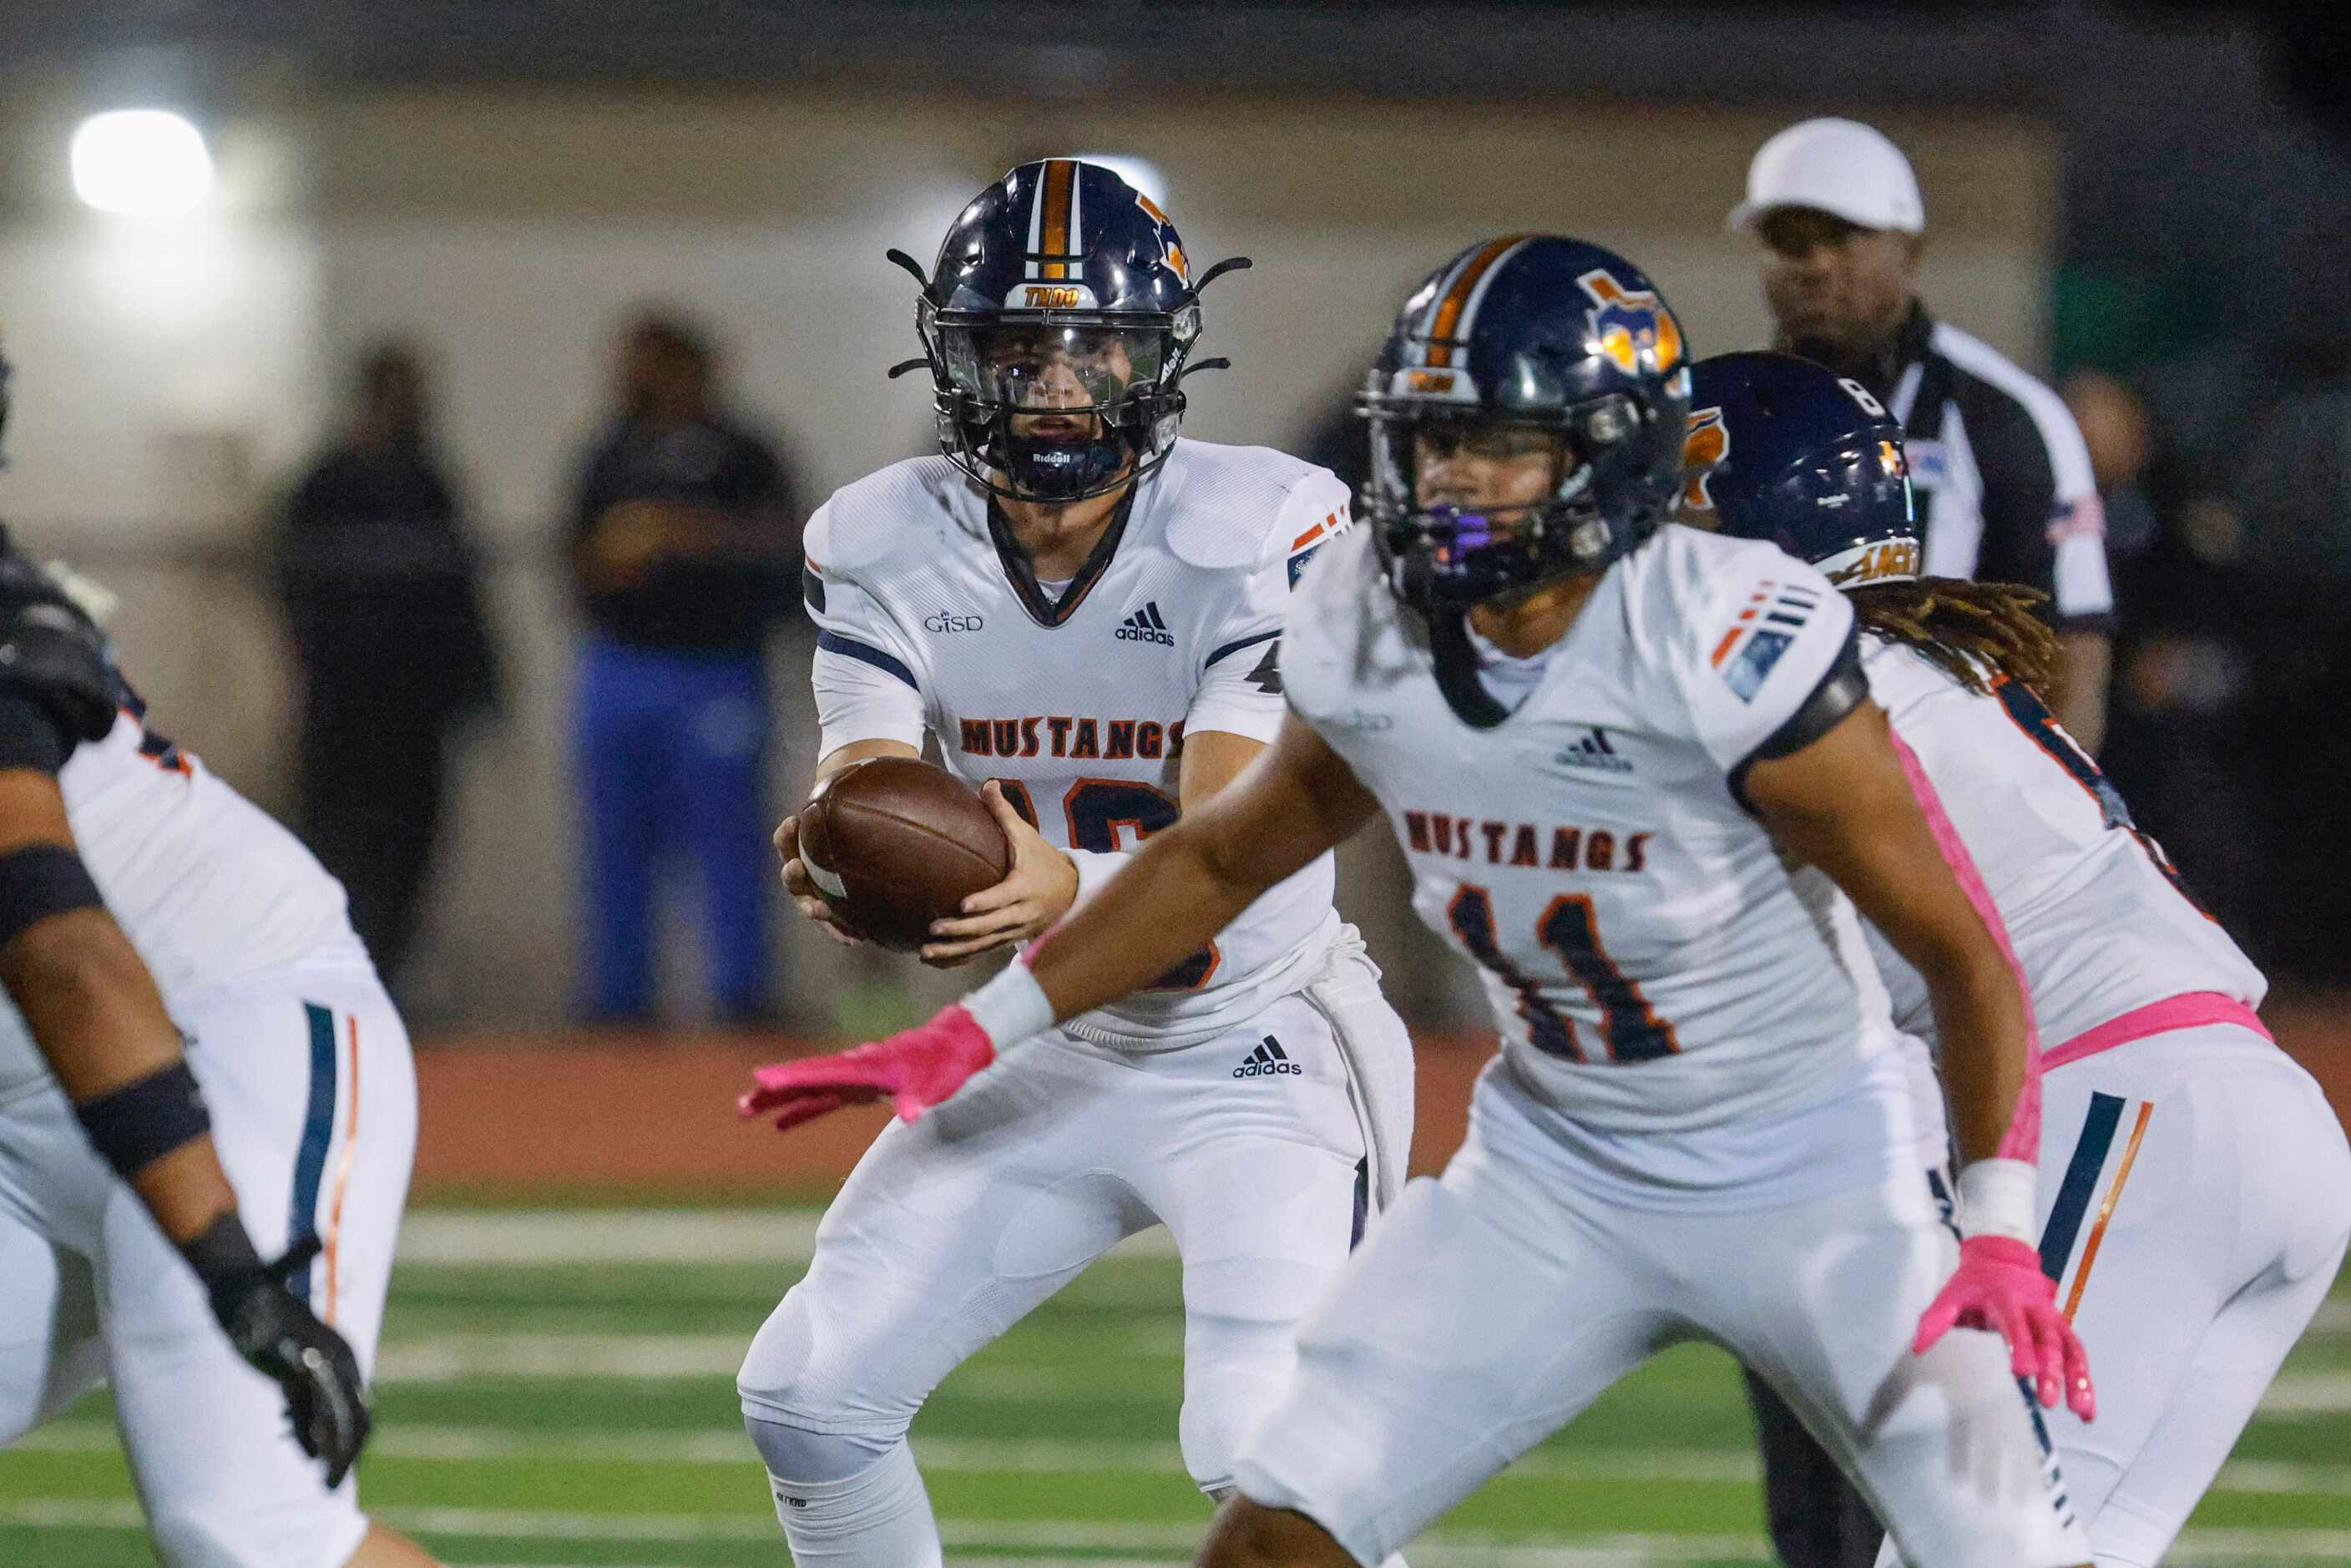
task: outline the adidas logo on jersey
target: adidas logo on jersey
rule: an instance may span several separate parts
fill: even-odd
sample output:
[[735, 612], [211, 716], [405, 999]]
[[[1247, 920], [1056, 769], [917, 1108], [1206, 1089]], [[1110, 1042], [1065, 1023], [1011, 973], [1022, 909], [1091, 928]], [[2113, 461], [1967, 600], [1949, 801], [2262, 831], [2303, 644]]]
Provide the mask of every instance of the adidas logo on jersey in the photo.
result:
[[1175, 645], [1175, 639], [1162, 618], [1155, 601], [1147, 601], [1141, 610], [1128, 616], [1115, 632], [1116, 639], [1123, 641], [1154, 643], [1171, 647]]
[[1631, 761], [1616, 754], [1602, 727], [1592, 726], [1584, 738], [1556, 752], [1554, 761], [1564, 766], [1599, 769], [1617, 773], [1630, 773], [1634, 768]]
[[1275, 1037], [1269, 1034], [1232, 1073], [1236, 1080], [1280, 1074], [1302, 1075], [1302, 1068], [1289, 1060]]

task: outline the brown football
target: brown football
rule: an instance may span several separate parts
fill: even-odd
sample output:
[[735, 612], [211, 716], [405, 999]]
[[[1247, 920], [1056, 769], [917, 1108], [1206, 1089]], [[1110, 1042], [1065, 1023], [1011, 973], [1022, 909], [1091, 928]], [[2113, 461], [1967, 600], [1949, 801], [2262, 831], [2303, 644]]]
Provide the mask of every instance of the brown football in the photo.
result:
[[1009, 871], [1012, 850], [980, 796], [944, 770], [914, 758], [890, 757], [859, 760], [821, 780], [798, 817], [799, 856], [826, 903], [849, 929], [895, 951], [913, 951], [925, 943], [932, 922], [956, 915], [964, 897], [1000, 882]]

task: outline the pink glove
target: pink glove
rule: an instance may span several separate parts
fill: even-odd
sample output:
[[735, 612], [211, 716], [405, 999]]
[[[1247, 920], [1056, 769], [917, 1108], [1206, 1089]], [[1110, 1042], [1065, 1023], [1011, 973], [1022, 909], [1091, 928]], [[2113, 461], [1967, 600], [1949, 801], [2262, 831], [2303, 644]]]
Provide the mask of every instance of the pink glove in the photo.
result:
[[910, 1123], [953, 1095], [968, 1079], [992, 1063], [996, 1053], [988, 1037], [964, 1006], [955, 1004], [917, 1028], [844, 1051], [763, 1066], [753, 1071], [758, 1087], [738, 1100], [738, 1113], [747, 1118], [778, 1112], [774, 1124], [779, 1132], [850, 1104], [868, 1103], [888, 1095], [899, 1118]]
[[2056, 1308], [2053, 1282], [2043, 1273], [2035, 1249], [2011, 1237], [1980, 1234], [1962, 1241], [1959, 1266], [1922, 1316], [1913, 1344], [1913, 1354], [1924, 1353], [1954, 1326], [1990, 1330], [2001, 1334], [2011, 1350], [2011, 1368], [2017, 1378], [2032, 1380], [2043, 1406], [2056, 1406], [2062, 1381], [2066, 1404], [2085, 1422], [2095, 1418], [2095, 1403], [2085, 1353], [2069, 1321]]

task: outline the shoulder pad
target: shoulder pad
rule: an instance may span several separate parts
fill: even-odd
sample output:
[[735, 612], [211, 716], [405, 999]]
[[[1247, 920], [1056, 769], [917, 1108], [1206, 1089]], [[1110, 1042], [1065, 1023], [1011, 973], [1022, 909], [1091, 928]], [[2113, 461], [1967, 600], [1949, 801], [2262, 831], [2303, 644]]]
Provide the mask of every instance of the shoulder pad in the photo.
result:
[[1276, 537], [1288, 520], [1290, 498], [1327, 471], [1271, 448], [1231, 446], [1187, 440], [1180, 442], [1164, 474], [1162, 504], [1169, 507], [1165, 533], [1172, 554], [1187, 565], [1213, 571], [1253, 568], [1290, 543], [1290, 536]]
[[1628, 608], [1646, 637], [1671, 639], [1678, 630], [1692, 638], [1704, 632], [1704, 622], [1718, 601], [1733, 595], [1742, 603], [1761, 580], [1785, 581], [1789, 573], [1809, 576], [1812, 571], [1767, 541], [1737, 538], [1678, 524], [1668, 524], [1625, 559], [1625, 570], [1633, 576], [1625, 597]]
[[869, 570], [888, 559], [896, 549], [927, 549], [925, 524], [959, 520], [958, 504], [967, 500], [971, 482], [942, 456], [909, 459], [884, 467], [836, 491], [811, 517], [803, 533], [804, 553], [823, 570], [853, 572]]
[[64, 603], [49, 600], [22, 599], [0, 608], [0, 689], [15, 692], [41, 704], [77, 741], [96, 741], [111, 730], [117, 712], [119, 683], [101, 633], [86, 618]]

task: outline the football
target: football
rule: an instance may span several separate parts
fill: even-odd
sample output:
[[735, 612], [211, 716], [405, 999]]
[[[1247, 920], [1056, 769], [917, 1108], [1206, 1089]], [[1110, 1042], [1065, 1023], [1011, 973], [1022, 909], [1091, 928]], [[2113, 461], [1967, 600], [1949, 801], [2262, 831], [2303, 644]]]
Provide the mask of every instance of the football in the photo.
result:
[[1011, 847], [980, 796], [944, 770], [912, 758], [862, 759], [823, 779], [798, 817], [799, 856], [824, 900], [849, 930], [895, 951], [913, 951], [925, 943], [932, 922], [956, 915], [963, 898], [1000, 882], [1011, 867]]

